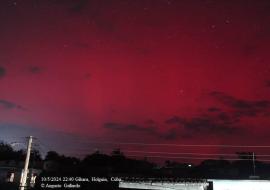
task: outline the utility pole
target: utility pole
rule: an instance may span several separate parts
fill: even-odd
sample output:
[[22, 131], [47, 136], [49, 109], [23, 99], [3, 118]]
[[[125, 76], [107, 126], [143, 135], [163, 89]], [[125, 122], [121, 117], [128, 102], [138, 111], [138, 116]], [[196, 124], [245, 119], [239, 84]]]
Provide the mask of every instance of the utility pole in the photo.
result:
[[255, 153], [253, 151], [253, 175], [255, 176], [256, 175], [256, 171], [255, 158]]
[[25, 190], [27, 178], [28, 168], [30, 157], [31, 149], [32, 141], [33, 137], [31, 135], [28, 140], [27, 152], [25, 162], [23, 173], [21, 177], [20, 188], [20, 190]]

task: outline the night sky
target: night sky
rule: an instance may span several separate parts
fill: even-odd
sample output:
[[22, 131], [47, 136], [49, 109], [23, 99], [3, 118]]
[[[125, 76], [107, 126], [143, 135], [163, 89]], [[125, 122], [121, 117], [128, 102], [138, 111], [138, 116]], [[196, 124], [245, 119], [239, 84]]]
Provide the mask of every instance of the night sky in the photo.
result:
[[[270, 1], [266, 0], [121, 0], [2, 0], [0, 6], [0, 139], [9, 142], [16, 141], [22, 137], [33, 135], [42, 141], [44, 145], [63, 153], [77, 155], [98, 149], [108, 149], [118, 147], [124, 149], [150, 151], [156, 150], [176, 152], [177, 147], [123, 146], [100, 142], [125, 142], [179, 144], [197, 144], [270, 145], [270, 59], [269, 55], [270, 45]], [[216, 147], [206, 150], [196, 149], [197, 152], [227, 152], [222, 148]], [[256, 149], [257, 152], [269, 153], [269, 149]], [[178, 151], [192, 151], [186, 149]]]

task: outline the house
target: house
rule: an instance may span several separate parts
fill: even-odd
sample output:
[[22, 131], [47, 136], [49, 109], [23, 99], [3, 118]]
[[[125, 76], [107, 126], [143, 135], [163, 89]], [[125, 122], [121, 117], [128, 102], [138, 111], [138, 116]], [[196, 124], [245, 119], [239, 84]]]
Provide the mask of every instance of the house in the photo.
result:
[[[24, 162], [20, 161], [8, 160], [3, 160], [5, 161], [0, 161], [0, 183], [4, 183], [6, 182], [10, 183], [14, 183], [18, 185], [19, 186], [22, 177], [23, 171]], [[42, 163], [36, 163], [33, 165], [35, 168], [30, 167], [28, 170], [28, 173], [27, 184], [33, 187], [35, 183], [36, 177], [40, 174], [42, 170], [37, 167]]]

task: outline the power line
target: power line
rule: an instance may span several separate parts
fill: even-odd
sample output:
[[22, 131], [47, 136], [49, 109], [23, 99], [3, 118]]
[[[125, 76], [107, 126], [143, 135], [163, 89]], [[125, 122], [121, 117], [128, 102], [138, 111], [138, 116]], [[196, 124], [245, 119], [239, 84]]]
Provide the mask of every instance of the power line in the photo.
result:
[[[179, 157], [163, 156], [150, 155], [146, 155], [142, 157], [144, 157], [149, 158], [147, 157], [152, 158], [162, 158], [177, 159], [189, 159], [202, 160], [206, 160], [213, 159], [213, 157], [185, 157], [183, 156]], [[246, 160], [251, 161], [254, 159], [249, 159], [233, 158], [224, 158], [220, 160], [226, 160], [235, 161]], [[128, 157], [141, 157], [143, 156], [141, 155], [125, 155]], [[270, 162], [270, 160], [260, 159], [256, 159], [256, 161], [259, 161]]]
[[[238, 156], [238, 154], [236, 153], [232, 154], [226, 153], [205, 153], [187, 152], [168, 152], [152, 151], [148, 151], [132, 150], [128, 150], [122, 149], [120, 150], [124, 153], [135, 153], [152, 154], [160, 154], [177, 155], [190, 155], [207, 156]], [[80, 150], [85, 152], [88, 151], [101, 151], [108, 150], [106, 151], [107, 153], [109, 149], [111, 151], [114, 149], [110, 148], [97, 148], [93, 149], [85, 148], [81, 148], [77, 150]], [[259, 157], [270, 157], [270, 155], [268, 154], [257, 154], [254, 156]], [[250, 155], [245, 155], [248, 156]], [[85, 154], [87, 154], [86, 152]], [[250, 156], [252, 156], [251, 154]]]
[[[138, 153], [142, 153], [157, 154], [162, 154], [177, 155], [191, 155], [206, 156], [237, 156], [237, 154], [225, 154], [219, 153], [221, 154], [217, 153], [185, 153], [169, 152], [159, 152], [143, 151], [135, 151], [137, 150], [133, 151], [130, 151], [126, 150], [128, 151], [124, 151], [122, 152]], [[254, 155], [257, 157], [270, 157], [270, 155]], [[253, 156], [251, 155], [246, 155], [249, 156]]]
[[[252, 159], [230, 158], [228, 158], [228, 157], [237, 156], [237, 154], [221, 153], [207, 153], [185, 152], [171, 152], [151, 151], [129, 150], [122, 150], [122, 152], [127, 153], [131, 153], [148, 154], [144, 156], [142, 155], [125, 155], [128, 157], [144, 157], [161, 158], [182, 159], [201, 159], [199, 160], [208, 159], [215, 159], [214, 156], [229, 156], [222, 159], [226, 160], [252, 160]], [[142, 143], [120, 142], [98, 141], [90, 141], [94, 144], [103, 144], [124, 145], [134, 145], [155, 146], [167, 146], [188, 147], [215, 147], [238, 148], [242, 147], [255, 148], [270, 148], [270, 146], [266, 145], [261, 146], [255, 145], [207, 145], [185, 144], [177, 144], [147, 143]], [[77, 155], [85, 156], [90, 153], [86, 153], [82, 154], [86, 151], [90, 151], [90, 149], [86, 147], [77, 148], [82, 151], [82, 153], [69, 153], [69, 154], [79, 156]], [[258, 154], [260, 155], [256, 155], [256, 157], [270, 157], [270, 155], [264, 154]], [[40, 139], [37, 139], [41, 145], [45, 147], [49, 150], [52, 148], [48, 148], [44, 143], [42, 143]], [[270, 160], [266, 159], [255, 159], [258, 161], [265, 161], [269, 162]], [[94, 150], [101, 150], [107, 149], [108, 151], [108, 148], [95, 148]], [[207, 156], [209, 157], [190, 157], [192, 156]], [[182, 156], [169, 156], [171, 155], [184, 155]], [[162, 154], [160, 155], [148, 155], [150, 154]], [[186, 156], [186, 155], [190, 155], [191, 156]], [[113, 150], [112, 148], [109, 150]], [[246, 155], [247, 157], [250, 155]], [[161, 155], [163, 154], [164, 156]], [[168, 156], [165, 155], [170, 155]]]
[[[128, 155], [127, 153], [126, 157], [130, 157], [145, 158], [159, 158], [176, 159], [184, 159], [201, 160], [207, 160], [212, 159], [221, 160], [238, 161], [244, 160], [248, 161], [252, 161], [253, 160], [252, 158], [248, 159], [250, 158], [243, 159], [245, 158], [225, 158], [225, 157], [221, 159], [222, 158], [212, 157], [199, 157], [181, 156], [173, 156], [155, 155]], [[73, 155], [81, 157], [86, 156], [89, 154], [75, 153], [70, 153], [70, 155]], [[270, 159], [255, 159], [256, 161], [269, 162], [270, 162]]]
[[128, 142], [118, 141], [120, 142], [115, 141], [97, 140], [91, 140], [84, 138], [76, 137], [71, 140], [77, 143], [84, 144], [100, 144], [127, 145], [131, 145], [150, 146], [167, 146], [192, 147], [211, 147], [236, 148], [270, 148], [270, 145], [248, 145], [240, 144], [242, 145], [224, 144], [178, 144], [160, 143], [152, 143], [134, 142]]
[[[192, 159], [199, 160], [216, 159], [221, 160], [219, 159], [226, 160], [236, 161], [241, 160], [252, 160], [254, 159], [250, 157], [253, 155], [244, 155], [248, 158], [238, 158], [222, 157], [224, 158], [216, 157], [212, 157], [215, 156], [233, 156], [235, 157], [239, 155], [235, 154], [223, 154], [199, 153], [178, 153], [162, 152], [158, 152], [140, 151], [123, 151], [123, 153], [142, 153], [146, 155], [141, 155], [135, 154], [137, 155], [131, 154], [132, 155], [127, 154], [124, 156], [129, 157], [140, 157], [159, 158], [178, 159]], [[72, 155], [81, 156], [79, 157], [90, 155], [86, 153], [69, 153]], [[166, 154], [171, 155], [193, 155], [192, 157], [190, 156], [175, 156], [157, 155], [150, 155], [153, 154]], [[270, 160], [268, 159], [256, 159], [256, 161], [263, 161], [270, 162]], [[256, 157], [270, 157], [270, 155], [256, 155]], [[213, 156], [211, 157], [194, 157], [196, 156]]]
[[105, 144], [122, 145], [132, 145], [149, 146], [165, 146], [182, 147], [214, 147], [231, 148], [270, 148], [270, 145], [237, 145], [219, 144], [220, 145], [216, 144], [175, 144], [157, 143], [146, 143], [128, 142], [121, 142], [103, 141], [88, 141], [88, 143], [99, 144]]

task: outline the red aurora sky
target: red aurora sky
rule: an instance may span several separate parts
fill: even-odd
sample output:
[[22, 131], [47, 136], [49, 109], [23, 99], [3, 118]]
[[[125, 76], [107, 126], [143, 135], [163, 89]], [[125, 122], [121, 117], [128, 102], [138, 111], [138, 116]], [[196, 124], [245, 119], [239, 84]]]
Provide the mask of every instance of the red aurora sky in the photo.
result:
[[[82, 154], [91, 149], [104, 147], [100, 141], [148, 143], [187, 144], [203, 144], [270, 145], [270, 59], [269, 55], [270, 33], [270, 3], [266, 0], [147, 0], [113, 0], [109, 1], [91, 0], [5, 0], [0, 2], [0, 137], [4, 141], [13, 141], [25, 136], [33, 135], [39, 138], [45, 145], [68, 154]], [[112, 148], [113, 144], [107, 144], [105, 148]], [[176, 149], [163, 147], [164, 151]], [[224, 150], [217, 148], [209, 152]], [[136, 147], [142, 149], [146, 151], [146, 147]]]

